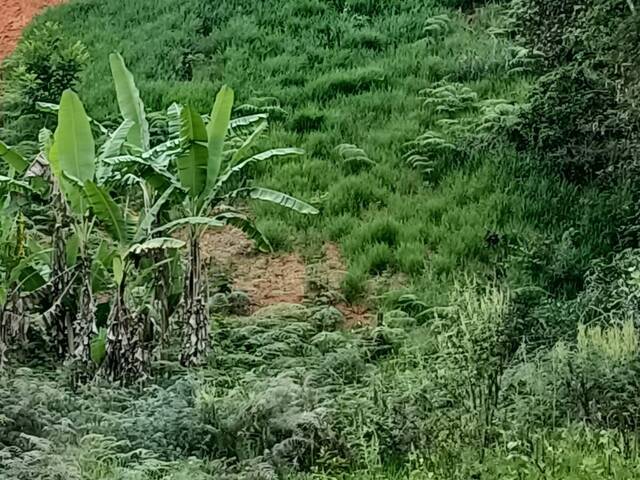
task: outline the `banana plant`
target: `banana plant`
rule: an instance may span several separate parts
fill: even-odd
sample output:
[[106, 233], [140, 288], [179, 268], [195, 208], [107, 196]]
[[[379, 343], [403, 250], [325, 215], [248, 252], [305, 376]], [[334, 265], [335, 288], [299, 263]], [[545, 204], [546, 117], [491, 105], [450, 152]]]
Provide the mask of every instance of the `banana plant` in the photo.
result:
[[[0, 144], [0, 154], [10, 166], [11, 187], [30, 185], [38, 183], [44, 184], [49, 213], [46, 220], [52, 220], [51, 230], [47, 229], [51, 237], [51, 275], [48, 283], [50, 306], [43, 314], [44, 322], [59, 356], [63, 358], [76, 355], [87, 358], [86, 345], [92, 329], [84, 326], [93, 324], [94, 313], [93, 298], [88, 287], [90, 262], [86, 247], [90, 233], [90, 225], [85, 222], [81, 198], [65, 176], [84, 178], [93, 175], [94, 167], [93, 151], [94, 147], [92, 135], [83, 123], [78, 121], [84, 111], [78, 100], [68, 93], [63, 96], [60, 106], [56, 105], [55, 110], [58, 116], [58, 127], [54, 136], [46, 129], [42, 129], [39, 136], [40, 151], [33, 161], [29, 161], [5, 144]], [[80, 249], [80, 255], [70, 251], [74, 249]], [[77, 289], [77, 283], [83, 284]], [[73, 265], [68, 265], [71, 258]]]
[[[209, 323], [206, 298], [206, 280], [203, 276], [200, 249], [201, 236], [209, 228], [219, 228], [231, 224], [243, 230], [263, 251], [271, 248], [268, 241], [251, 220], [233, 205], [237, 200], [254, 199], [272, 202], [304, 214], [318, 214], [313, 206], [280, 192], [258, 187], [235, 189], [231, 187], [250, 165], [274, 159], [303, 155], [303, 151], [296, 148], [279, 148], [253, 154], [255, 142], [267, 127], [266, 116], [263, 112], [231, 120], [234, 92], [226, 86], [218, 92], [210, 116], [202, 116], [189, 106], [172, 105], [168, 110], [169, 137], [156, 145], [150, 146], [148, 124], [143, 103], [133, 77], [119, 54], [111, 54], [110, 63], [123, 123], [118, 129], [127, 140], [117, 143], [126, 153], [118, 155], [118, 148], [110, 150], [115, 154], [105, 155], [103, 161], [112, 180], [126, 179], [151, 186], [149, 190], [172, 191], [169, 203], [181, 213], [179, 218], [154, 228], [152, 236], [169, 236], [177, 230], [186, 230], [188, 241], [188, 258], [182, 298], [183, 336], [183, 349], [181, 360], [184, 365], [200, 363], [209, 351]], [[234, 133], [253, 127], [253, 131], [243, 139]], [[169, 282], [156, 282], [158, 289]], [[162, 299], [165, 293], [157, 292], [156, 298]]]
[[[91, 281], [92, 259], [91, 250], [94, 222], [87, 214], [88, 204], [79, 185], [94, 179], [96, 171], [95, 143], [88, 118], [81, 101], [74, 92], [68, 90], [63, 93], [58, 110], [58, 124], [52, 139], [44, 142], [45, 146], [43, 153], [48, 159], [52, 175], [52, 198], [55, 210], [55, 224], [52, 236], [52, 281], [53, 293], [56, 300], [45, 316], [53, 327], [60, 352], [79, 359], [86, 364], [90, 363], [90, 344], [92, 336], [96, 333], [96, 308]], [[66, 246], [68, 242], [77, 250], [69, 255]], [[72, 257], [74, 261], [70, 269], [67, 264], [67, 257]], [[73, 298], [74, 307], [68, 308], [69, 297]]]
[[[58, 299], [47, 315], [52, 326], [60, 354], [64, 355], [70, 353], [88, 363], [90, 356], [90, 339], [96, 333], [95, 322], [95, 312], [96, 308], [91, 289], [92, 277], [89, 273], [92, 269], [92, 260], [87, 248], [91, 240], [93, 224], [86, 214], [88, 205], [85, 199], [82, 185], [85, 180], [95, 180], [101, 184], [109, 179], [110, 168], [107, 162], [109, 158], [119, 156], [127, 140], [131, 138], [137, 124], [128, 116], [114, 132], [109, 132], [103, 125], [87, 116], [81, 102], [73, 92], [68, 91], [63, 94], [60, 105], [48, 104], [39, 104], [39, 109], [58, 115], [58, 125], [52, 146], [43, 148], [43, 157], [50, 163], [53, 174], [52, 198], [54, 209], [54, 227], [52, 236], [53, 250], [53, 267], [52, 284], [53, 296]], [[74, 239], [79, 251], [71, 257], [76, 258], [75, 275], [71, 275], [63, 260], [69, 256], [63, 247], [68, 238]], [[77, 295], [77, 312], [75, 325], [71, 325], [68, 303], [62, 296]], [[96, 154], [92, 130], [96, 130], [107, 139]], [[67, 286], [75, 279], [80, 279], [80, 289], [71, 289]], [[142, 149], [144, 143], [138, 142], [138, 148]], [[20, 163], [12, 156], [13, 164]]]
[[[146, 317], [146, 308], [136, 308], [132, 306], [131, 289], [127, 287], [130, 280], [135, 279], [141, 259], [157, 251], [180, 249], [185, 246], [185, 242], [174, 238], [154, 236], [152, 229], [158, 214], [172, 193], [172, 189], [167, 189], [156, 202], [146, 207], [141, 214], [135, 215], [126, 205], [118, 205], [107, 190], [89, 179], [83, 183], [84, 194], [90, 206], [92, 213], [115, 245], [115, 250], [112, 260], [112, 279], [115, 289], [108, 324], [103, 369], [110, 379], [130, 381], [143, 378], [147, 375], [150, 356], [149, 343], [145, 341], [144, 334], [148, 321]], [[148, 192], [144, 191], [144, 196], [148, 197]]]
[[11, 340], [20, 339], [25, 340], [31, 315], [26, 309], [27, 303], [32, 304], [35, 299], [35, 293], [47, 283], [48, 272], [45, 266], [47, 253], [42, 247], [35, 242], [27, 227], [28, 220], [25, 214], [33, 213], [31, 206], [38, 196], [32, 183], [29, 161], [14, 149], [0, 141], [0, 157], [7, 163], [6, 175], [0, 175], [0, 351], [0, 368], [6, 360], [6, 354]]
[[231, 116], [234, 97], [233, 90], [225, 86], [217, 94], [208, 123], [191, 106], [182, 107], [175, 104], [169, 109], [170, 131], [179, 138], [179, 152], [174, 159], [176, 177], [186, 193], [181, 205], [182, 217], [159, 228], [156, 233], [168, 234], [178, 229], [187, 229], [189, 248], [188, 268], [183, 296], [183, 349], [181, 359], [183, 365], [194, 365], [202, 362], [209, 351], [209, 322], [206, 297], [206, 285], [200, 255], [200, 243], [203, 233], [209, 228], [220, 228], [230, 224], [240, 228], [263, 250], [271, 250], [268, 240], [259, 230], [251, 219], [232, 205], [239, 199], [255, 199], [272, 202], [303, 214], [318, 214], [313, 206], [280, 192], [258, 187], [232, 188], [237, 178], [246, 179], [242, 174], [248, 166], [271, 159], [303, 155], [303, 151], [296, 148], [279, 148], [252, 154], [255, 141], [266, 128], [266, 121], [260, 123], [254, 131], [240, 143], [231, 141], [228, 135], [233, 122]]
[[39, 289], [46, 283], [43, 273], [42, 265], [39, 261], [42, 251], [32, 252], [30, 248], [25, 227], [25, 220], [22, 214], [13, 215], [8, 205], [10, 197], [6, 195], [0, 213], [0, 370], [7, 360], [6, 355], [12, 341], [17, 340], [26, 341], [29, 324], [29, 314], [27, 310], [27, 297]]
[[[72, 225], [79, 249], [78, 256], [78, 267], [81, 283], [78, 300], [80, 326], [77, 330], [75, 354], [85, 361], [91, 361], [91, 339], [97, 332], [95, 324], [95, 304], [92, 297], [90, 244], [96, 223], [115, 245], [111, 268], [112, 275], [111, 282], [115, 287], [108, 323], [103, 367], [107, 375], [114, 380], [138, 378], [146, 374], [149, 354], [142, 336], [146, 320], [141, 312], [132, 308], [128, 300], [128, 279], [135, 277], [135, 270], [141, 258], [156, 250], [173, 249], [184, 246], [184, 242], [171, 238], [152, 238], [151, 234], [157, 214], [172, 193], [172, 188], [166, 189], [159, 199], [152, 204], [145, 184], [141, 184], [144, 207], [142, 215], [136, 215], [130, 205], [128, 197], [124, 198], [122, 205], [117, 203], [105, 186], [99, 184], [96, 175], [103, 153], [108, 150], [118, 151], [124, 142], [126, 128], [118, 129], [97, 156], [89, 119], [78, 96], [73, 91], [64, 91], [58, 111], [58, 124], [49, 156], [53, 175], [59, 183], [60, 190], [67, 202], [73, 218]], [[125, 120], [124, 125], [132, 129], [132, 122]], [[110, 146], [111, 139], [120, 146]]]
[[[148, 204], [152, 202], [168, 189], [175, 189], [176, 193], [182, 188], [176, 178], [167, 171], [169, 160], [178, 147], [178, 139], [169, 139], [151, 147], [150, 142], [149, 122], [145, 113], [145, 108], [133, 76], [127, 67], [121, 55], [115, 53], [110, 55], [109, 60], [118, 103], [123, 121], [114, 134], [114, 140], [108, 148], [102, 148], [100, 180], [121, 191], [123, 186], [142, 186], [145, 193], [144, 203]], [[149, 302], [153, 304], [153, 308], [160, 346], [166, 342], [170, 328], [170, 318], [175, 308], [175, 300], [176, 283], [181, 277], [181, 263], [174, 260], [180, 256], [176, 253], [157, 249], [152, 254], [155, 266]], [[159, 211], [156, 215], [162, 215], [166, 212]], [[169, 207], [173, 200], [166, 202]]]

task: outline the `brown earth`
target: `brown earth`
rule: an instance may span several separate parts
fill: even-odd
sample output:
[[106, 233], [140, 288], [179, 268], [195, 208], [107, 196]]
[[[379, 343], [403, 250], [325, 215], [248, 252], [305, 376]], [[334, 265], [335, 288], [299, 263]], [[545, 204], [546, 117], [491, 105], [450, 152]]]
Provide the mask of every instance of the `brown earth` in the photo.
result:
[[23, 28], [26, 27], [33, 17], [40, 13], [45, 7], [61, 3], [64, 0], [0, 0], [0, 12], [2, 20], [0, 22], [0, 61], [11, 53], [19, 41]]
[[252, 244], [241, 231], [232, 227], [228, 227], [219, 231], [210, 231], [205, 234], [201, 243], [202, 257], [205, 262], [214, 262], [215, 266], [226, 271], [233, 280], [234, 288], [247, 292], [256, 308], [260, 308], [277, 303], [301, 303], [304, 299], [305, 266], [301, 257], [296, 253], [282, 254], [262, 254], [255, 251]]
[[[232, 280], [233, 287], [248, 293], [254, 310], [277, 304], [299, 304], [304, 302], [310, 292], [307, 292], [309, 270], [302, 257], [296, 253], [284, 253], [264, 254], [256, 252], [252, 244], [241, 231], [232, 227], [227, 227], [222, 230], [206, 232], [202, 240], [202, 257], [205, 262], [210, 262], [227, 273]], [[347, 269], [337, 246], [333, 244], [326, 244], [320, 265], [324, 282], [329, 290], [337, 292]], [[345, 316], [345, 327], [350, 328], [371, 324], [374, 319], [366, 307], [358, 305], [349, 305], [336, 298], [335, 305]]]

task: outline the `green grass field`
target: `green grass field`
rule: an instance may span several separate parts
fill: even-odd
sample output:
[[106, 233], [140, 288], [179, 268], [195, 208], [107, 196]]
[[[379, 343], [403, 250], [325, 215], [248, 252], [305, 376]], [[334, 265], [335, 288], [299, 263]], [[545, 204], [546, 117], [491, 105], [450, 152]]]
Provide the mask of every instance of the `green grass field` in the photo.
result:
[[[26, 32], [25, 39], [37, 40], [38, 26], [55, 21], [69, 44], [81, 41], [90, 55], [77, 90], [91, 117], [108, 122], [119, 117], [107, 57], [119, 51], [134, 74], [148, 113], [178, 101], [207, 113], [220, 85], [229, 84], [236, 92], [236, 113], [270, 112], [270, 129], [261, 146], [299, 145], [306, 155], [255, 167], [256, 184], [291, 193], [319, 207], [321, 214], [310, 219], [267, 205], [254, 205], [252, 212], [276, 249], [300, 251], [307, 260], [316, 257], [326, 242], [338, 243], [348, 268], [340, 292], [349, 302], [365, 304], [383, 320], [377, 328], [324, 332], [316, 308], [292, 307], [262, 317], [216, 320], [214, 352], [207, 368], [187, 371], [161, 363], [153, 383], [139, 389], [116, 389], [100, 382], [73, 389], [64, 368], [44, 369], [35, 361], [0, 379], [0, 431], [9, 439], [0, 445], [0, 478], [33, 479], [368, 479], [554, 479], [639, 478], [636, 430], [626, 427], [634, 421], [635, 406], [620, 407], [633, 396], [637, 359], [620, 352], [628, 331], [616, 326], [602, 335], [588, 329], [576, 344], [577, 327], [600, 301], [594, 287], [607, 283], [594, 274], [585, 278], [595, 259], [606, 256], [620, 244], [619, 226], [634, 204], [631, 192], [622, 187], [604, 192], [596, 186], [570, 184], [513, 143], [513, 128], [538, 77], [529, 57], [511, 39], [506, 5], [492, 5], [461, 11], [436, 0], [298, 0], [266, 1], [74, 0], [46, 12]], [[621, 409], [620, 417], [600, 418]]]

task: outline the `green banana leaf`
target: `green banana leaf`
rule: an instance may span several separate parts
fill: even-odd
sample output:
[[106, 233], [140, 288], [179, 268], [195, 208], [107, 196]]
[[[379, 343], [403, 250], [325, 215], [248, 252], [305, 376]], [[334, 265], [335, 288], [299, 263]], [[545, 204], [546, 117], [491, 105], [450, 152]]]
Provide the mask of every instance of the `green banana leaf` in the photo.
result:
[[181, 112], [181, 128], [180, 137], [183, 148], [183, 152], [178, 158], [176, 162], [180, 181], [183, 187], [188, 190], [192, 198], [197, 198], [207, 185], [208, 154], [207, 143], [207, 130], [201, 117], [195, 110], [190, 107], [184, 107]]
[[233, 90], [225, 85], [221, 89], [217, 95], [212, 111], [210, 121], [207, 126], [208, 144], [208, 160], [207, 183], [208, 188], [212, 189], [216, 183], [221, 168], [223, 155], [224, 143], [229, 127], [231, 112], [234, 100], [234, 94]]
[[149, 128], [145, 113], [144, 106], [134, 80], [133, 76], [126, 66], [124, 60], [121, 55], [117, 53], [112, 53], [109, 58], [112, 74], [116, 90], [117, 99], [122, 116], [125, 120], [129, 120], [133, 122], [133, 126], [130, 130], [127, 137], [129, 142], [143, 151], [147, 151], [150, 145]]

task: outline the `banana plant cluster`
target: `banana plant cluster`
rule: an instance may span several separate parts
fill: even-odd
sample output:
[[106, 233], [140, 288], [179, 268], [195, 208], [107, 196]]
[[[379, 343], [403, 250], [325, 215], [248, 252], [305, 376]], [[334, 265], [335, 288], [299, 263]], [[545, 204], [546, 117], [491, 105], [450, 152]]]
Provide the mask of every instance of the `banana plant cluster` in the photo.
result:
[[[50, 266], [46, 283], [54, 299], [41, 316], [60, 354], [86, 364], [100, 364], [100, 371], [111, 379], [136, 380], [148, 374], [150, 357], [159, 337], [161, 345], [176, 324], [182, 336], [181, 363], [188, 366], [203, 362], [209, 353], [210, 322], [207, 307], [207, 281], [200, 254], [200, 241], [206, 229], [233, 225], [241, 229], [264, 251], [272, 248], [250, 218], [236, 206], [252, 199], [271, 202], [304, 214], [317, 214], [315, 207], [283, 193], [259, 187], [236, 187], [246, 182], [246, 168], [255, 163], [304, 154], [297, 148], [281, 148], [255, 153], [255, 143], [267, 126], [265, 113], [231, 119], [235, 93], [225, 86], [218, 92], [210, 115], [202, 115], [190, 106], [172, 105], [167, 110], [169, 136], [152, 145], [145, 109], [133, 77], [119, 54], [112, 54], [110, 61], [122, 122], [112, 133], [88, 117], [78, 95], [71, 91], [64, 92], [59, 105], [42, 105], [59, 116], [55, 134], [42, 131], [39, 157], [32, 164], [0, 142], [0, 155], [22, 178], [11, 176], [0, 177], [0, 184], [15, 189], [31, 189], [25, 174], [37, 161], [48, 166], [53, 221], [50, 236]], [[109, 297], [109, 314], [104, 331], [99, 331], [96, 322], [96, 295]], [[104, 140], [97, 150], [94, 130]], [[0, 298], [2, 305], [9, 305], [7, 299]]]
[[0, 158], [5, 159], [7, 166], [6, 174], [0, 175], [0, 369], [7, 360], [7, 353], [12, 343], [17, 342], [26, 343], [29, 324], [29, 298], [41, 289], [46, 283], [48, 263], [47, 258], [48, 251], [38, 241], [38, 233], [27, 227], [28, 219], [21, 213], [21, 206], [27, 203], [30, 195], [34, 193], [34, 188], [31, 183], [21, 178], [29, 166], [28, 162], [19, 154], [0, 141]]

